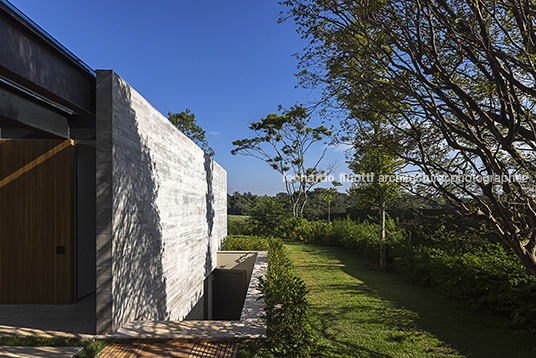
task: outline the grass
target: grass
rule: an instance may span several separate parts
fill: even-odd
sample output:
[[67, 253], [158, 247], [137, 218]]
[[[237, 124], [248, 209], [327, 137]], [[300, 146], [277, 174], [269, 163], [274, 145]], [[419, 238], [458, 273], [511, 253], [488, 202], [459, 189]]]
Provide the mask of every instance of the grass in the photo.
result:
[[309, 298], [312, 324], [318, 335], [317, 356], [328, 357], [529, 357], [536, 356], [536, 337], [528, 333], [513, 332], [502, 319], [476, 311], [459, 302], [444, 297], [434, 291], [405, 282], [397, 275], [373, 268], [368, 261], [340, 248], [320, 247], [298, 243], [287, 243], [287, 252], [294, 264], [296, 273], [305, 281], [310, 292]]
[[250, 218], [249, 216], [239, 215], [227, 215], [227, 217], [228, 221], [235, 222], [242, 222], [246, 221]]
[[0, 346], [24, 346], [39, 347], [43, 346], [56, 347], [82, 347], [83, 349], [77, 357], [78, 358], [86, 358], [95, 357], [104, 347], [112, 342], [111, 340], [82, 340], [74, 338], [63, 338], [57, 337], [53, 338], [25, 337], [0, 337]]

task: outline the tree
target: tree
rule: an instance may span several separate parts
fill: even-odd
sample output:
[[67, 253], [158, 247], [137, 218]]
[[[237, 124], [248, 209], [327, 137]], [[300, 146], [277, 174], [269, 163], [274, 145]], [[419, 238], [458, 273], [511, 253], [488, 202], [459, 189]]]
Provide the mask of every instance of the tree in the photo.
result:
[[391, 154], [385, 144], [396, 145], [396, 138], [392, 138], [383, 132], [381, 119], [376, 116], [373, 111], [362, 119], [361, 131], [356, 134], [353, 146], [354, 151], [353, 156], [349, 162], [349, 167], [356, 175], [348, 193], [359, 201], [357, 207], [366, 208], [377, 206], [381, 225], [379, 241], [380, 255], [380, 267], [386, 267], [386, 243], [385, 217], [387, 208], [392, 205], [400, 198], [402, 190], [402, 184], [396, 180], [395, 174], [404, 167], [404, 163], [398, 156]]
[[[389, 130], [399, 138], [400, 146], [388, 150], [419, 169], [430, 181], [418, 183], [413, 187], [414, 192], [429, 198], [441, 196], [445, 203], [463, 215], [485, 221], [498, 232], [504, 243], [512, 248], [526, 267], [536, 276], [536, 212], [534, 191], [536, 148], [536, 39], [535, 24], [536, 6], [533, 0], [406, 0], [393, 2], [378, 0], [290, 0], [282, 2], [289, 7], [288, 17], [293, 18], [302, 34], [311, 44], [300, 57], [302, 85], [323, 85], [325, 95], [324, 104], [333, 100], [349, 113], [356, 104], [363, 103], [369, 106], [388, 123]], [[377, 107], [378, 100], [369, 98], [372, 92], [390, 106]], [[361, 119], [349, 116], [345, 123], [351, 125]]]
[[195, 115], [187, 108], [186, 110], [179, 113], [168, 112], [168, 120], [184, 134], [196, 143], [205, 153], [211, 157], [213, 157], [215, 154], [214, 150], [208, 146], [208, 142], [206, 139], [206, 132], [201, 127], [197, 125]]
[[322, 200], [327, 203], [328, 207], [328, 211], [327, 215], [328, 219], [328, 222], [331, 222], [331, 205], [333, 200], [338, 192], [336, 188], [343, 185], [341, 183], [336, 181], [331, 181], [332, 187], [327, 189], [323, 188], [322, 192], [323, 190]]
[[308, 167], [305, 162], [306, 154], [313, 144], [320, 142], [333, 134], [323, 125], [313, 128], [309, 126], [310, 115], [303, 106], [295, 106], [278, 114], [270, 114], [258, 122], [252, 122], [248, 127], [255, 133], [254, 137], [231, 142], [235, 147], [230, 153], [234, 155], [239, 154], [255, 157], [265, 162], [282, 175], [291, 205], [294, 218], [302, 213], [310, 190], [324, 179], [330, 173], [318, 168], [327, 150], [325, 148], [320, 156], [312, 166]]
[[247, 206], [253, 206], [257, 197], [249, 192], [242, 195], [237, 190], [231, 195], [228, 194], [228, 214], [233, 215], [245, 215], [244, 211]]
[[257, 198], [255, 205], [248, 208], [246, 213], [250, 216], [250, 220], [254, 223], [261, 234], [270, 235], [275, 233], [277, 229], [288, 215], [288, 209], [285, 204], [285, 202], [268, 196], [262, 196]]

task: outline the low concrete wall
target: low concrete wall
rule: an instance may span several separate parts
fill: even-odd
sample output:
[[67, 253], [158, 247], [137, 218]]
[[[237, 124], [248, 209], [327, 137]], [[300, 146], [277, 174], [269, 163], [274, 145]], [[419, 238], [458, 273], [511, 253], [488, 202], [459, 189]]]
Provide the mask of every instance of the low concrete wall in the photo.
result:
[[182, 320], [202, 298], [204, 278], [216, 267], [216, 254], [227, 231], [226, 203], [227, 199], [226, 172], [194, 143], [176, 128], [123, 80], [112, 71], [97, 71], [97, 334], [110, 334], [131, 321], [148, 320]]
[[217, 267], [215, 267], [219, 269], [242, 270], [246, 270], [247, 274], [247, 280], [249, 284], [251, 278], [252, 272], [256, 262], [257, 252], [237, 251], [222, 251], [217, 253]]

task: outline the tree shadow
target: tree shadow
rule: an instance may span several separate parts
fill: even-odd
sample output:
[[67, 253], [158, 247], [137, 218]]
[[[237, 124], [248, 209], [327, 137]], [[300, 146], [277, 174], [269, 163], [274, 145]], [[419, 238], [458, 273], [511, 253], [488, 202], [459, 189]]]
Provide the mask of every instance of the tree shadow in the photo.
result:
[[205, 196], [206, 208], [206, 217], [207, 227], [208, 243], [206, 252], [205, 267], [205, 276], [209, 275], [212, 270], [214, 266], [212, 255], [212, 246], [211, 242], [214, 224], [215, 212], [214, 203], [213, 180], [213, 161], [210, 156], [206, 153], [204, 153], [204, 168], [207, 188], [207, 192]]
[[155, 164], [152, 159], [147, 143], [147, 139], [142, 137], [137, 125], [136, 112], [131, 105], [131, 88], [114, 74], [114, 107], [121, 110], [121, 122], [112, 128], [114, 144], [113, 149], [113, 187], [112, 191], [113, 205], [113, 229], [112, 233], [113, 273], [114, 327], [119, 327], [132, 320], [164, 320], [169, 319], [167, 304], [166, 283], [162, 261], [164, 249], [161, 219], [156, 203], [159, 188], [155, 178]]
[[[440, 340], [445, 346], [432, 347], [436, 352], [448, 355], [452, 353], [452, 349], [471, 357], [512, 356], [534, 356], [536, 347], [528, 347], [527, 342], [534, 342], [534, 335], [529, 333], [516, 332], [508, 328], [506, 321], [501, 318], [484, 313], [468, 306], [463, 303], [446, 297], [428, 288], [418, 286], [407, 282], [397, 274], [371, 268], [367, 260], [340, 248], [312, 248], [306, 252], [313, 257], [323, 258], [327, 257], [338, 262], [335, 266], [317, 265], [321, 270], [341, 270], [355, 279], [355, 284], [340, 284], [335, 282], [327, 286], [327, 290], [332, 290], [342, 295], [354, 296], [358, 294], [364, 294], [371, 298], [389, 302], [385, 311], [361, 301], [358, 305], [350, 304], [340, 307], [335, 313], [329, 312], [319, 318], [322, 332], [330, 331], [330, 323], [340, 317], [351, 314], [357, 310], [367, 310], [367, 319], [360, 318], [359, 323], [381, 324], [391, 332], [388, 341], [394, 344], [409, 339], [417, 339], [427, 331]], [[336, 334], [330, 334], [330, 339], [339, 342]], [[369, 351], [368, 356], [381, 356]], [[353, 349], [359, 350], [363, 347], [353, 347]], [[340, 343], [348, 346], [348, 341]]]

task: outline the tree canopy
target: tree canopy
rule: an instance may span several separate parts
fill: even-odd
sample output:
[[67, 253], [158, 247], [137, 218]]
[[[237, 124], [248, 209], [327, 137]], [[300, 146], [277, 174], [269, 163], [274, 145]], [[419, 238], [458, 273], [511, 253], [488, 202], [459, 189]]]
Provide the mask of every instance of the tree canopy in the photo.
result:
[[196, 143], [205, 153], [211, 157], [213, 157], [215, 154], [214, 150], [208, 145], [208, 141], [206, 139], [206, 133], [197, 123], [194, 114], [187, 108], [186, 110], [181, 112], [177, 113], [168, 112], [168, 120], [184, 134]]
[[499, 233], [504, 243], [512, 248], [525, 265], [536, 275], [536, 218], [534, 190], [536, 147], [536, 36], [535, 27], [536, 5], [533, 0], [407, 0], [398, 1], [369, 0], [290, 0], [281, 2], [289, 8], [284, 18], [293, 18], [303, 36], [311, 43], [300, 56], [300, 83], [305, 86], [322, 86], [324, 91], [323, 104], [334, 104], [348, 114], [342, 124], [349, 134], [361, 119], [362, 112], [356, 110], [363, 106], [384, 117], [388, 129], [399, 141], [397, 146], [387, 146], [392, 153], [419, 169], [428, 179], [413, 186], [413, 191], [430, 198], [441, 196], [446, 204], [456, 209], [461, 214], [485, 221]]
[[311, 146], [328, 138], [332, 133], [328, 128], [322, 125], [314, 128], [309, 126], [309, 114], [303, 106], [294, 106], [288, 110], [284, 110], [282, 114], [269, 114], [258, 122], [251, 122], [248, 128], [254, 132], [254, 137], [233, 141], [232, 143], [235, 147], [230, 153], [234, 155], [239, 154], [256, 158], [265, 162], [282, 175], [291, 204], [294, 217], [302, 213], [310, 190], [322, 181], [328, 173], [319, 167], [327, 149], [323, 150], [321, 155], [312, 161], [312, 165], [308, 164], [311, 159], [307, 153]]

